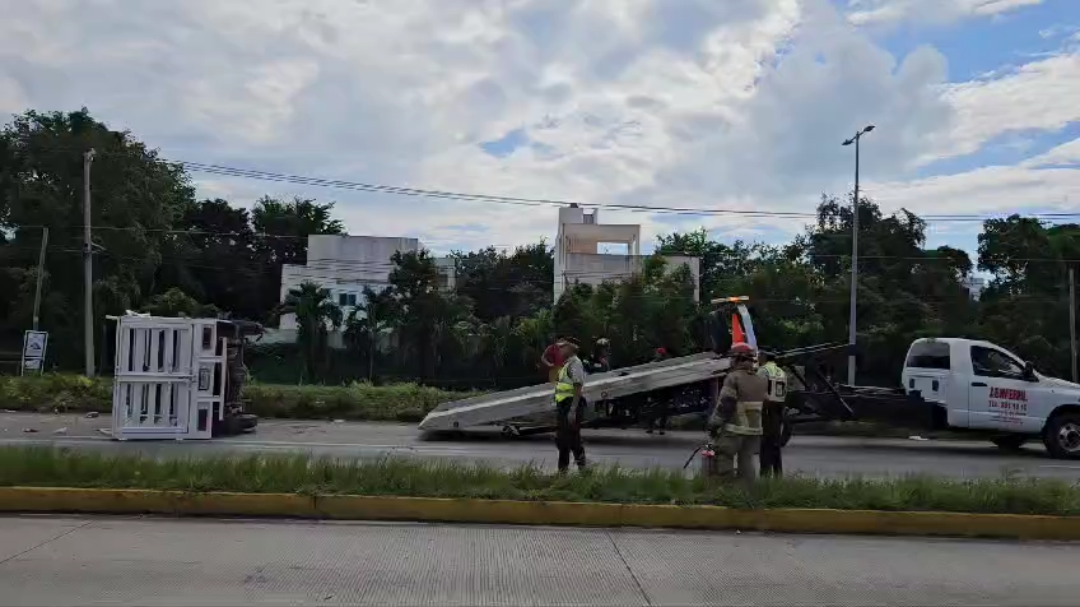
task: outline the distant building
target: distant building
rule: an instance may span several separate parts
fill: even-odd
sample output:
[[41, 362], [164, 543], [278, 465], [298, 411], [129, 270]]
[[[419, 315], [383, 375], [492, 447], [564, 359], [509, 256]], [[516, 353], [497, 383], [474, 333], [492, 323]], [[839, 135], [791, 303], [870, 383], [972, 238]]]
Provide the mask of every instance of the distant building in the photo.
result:
[[983, 278], [969, 275], [962, 280], [962, 286], [966, 289], [973, 300], [979, 300], [982, 292], [986, 286], [986, 280]]
[[[425, 247], [417, 238], [335, 235], [312, 235], [308, 237], [307, 262], [303, 265], [287, 264], [283, 266], [279, 301], [284, 302], [290, 290], [296, 289], [305, 283], [314, 283], [329, 290], [333, 299], [343, 310], [346, 315], [364, 304], [363, 291], [367, 287], [377, 292], [389, 286], [389, 276], [394, 267], [391, 259], [395, 252], [418, 252]], [[281, 316], [278, 333], [272, 341], [293, 341], [298, 327], [294, 313]], [[440, 274], [440, 288], [454, 289], [454, 264], [451, 258], [435, 258]], [[332, 338], [332, 346], [340, 340], [340, 334]]]
[[[598, 209], [588, 213], [579, 206], [573, 204], [559, 209], [559, 223], [554, 252], [554, 286], [553, 299], [556, 303], [564, 291], [577, 282], [593, 285], [599, 285], [606, 281], [616, 281], [623, 280], [641, 271], [643, 262], [647, 257], [640, 254], [641, 226], [634, 224], [600, 224]], [[688, 265], [693, 280], [695, 302], [700, 296], [700, 261], [697, 257], [681, 256], [665, 256], [669, 271], [681, 265]], [[625, 254], [603, 252], [604, 245], [625, 248]]]

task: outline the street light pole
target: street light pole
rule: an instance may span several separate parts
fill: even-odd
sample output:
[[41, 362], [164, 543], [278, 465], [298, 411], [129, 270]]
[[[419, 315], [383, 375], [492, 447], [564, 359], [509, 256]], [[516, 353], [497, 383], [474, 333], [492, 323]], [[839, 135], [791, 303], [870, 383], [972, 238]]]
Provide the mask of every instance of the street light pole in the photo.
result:
[[874, 130], [874, 125], [867, 125], [851, 138], [843, 142], [843, 146], [855, 145], [855, 167], [854, 188], [852, 206], [853, 219], [852, 236], [850, 300], [849, 329], [848, 385], [855, 385], [856, 377], [856, 358], [855, 354], [857, 318], [858, 245], [859, 221], [859, 210], [860, 148], [861, 136]]

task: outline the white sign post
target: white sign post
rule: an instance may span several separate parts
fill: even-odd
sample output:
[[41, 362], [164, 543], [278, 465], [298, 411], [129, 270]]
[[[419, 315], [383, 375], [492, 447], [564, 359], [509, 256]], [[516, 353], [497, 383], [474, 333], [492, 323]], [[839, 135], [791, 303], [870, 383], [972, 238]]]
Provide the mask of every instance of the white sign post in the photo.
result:
[[35, 371], [42, 374], [44, 367], [44, 361], [47, 349], [48, 333], [43, 331], [26, 330], [24, 334], [24, 343], [22, 353], [22, 361], [20, 374], [25, 374], [25, 370]]

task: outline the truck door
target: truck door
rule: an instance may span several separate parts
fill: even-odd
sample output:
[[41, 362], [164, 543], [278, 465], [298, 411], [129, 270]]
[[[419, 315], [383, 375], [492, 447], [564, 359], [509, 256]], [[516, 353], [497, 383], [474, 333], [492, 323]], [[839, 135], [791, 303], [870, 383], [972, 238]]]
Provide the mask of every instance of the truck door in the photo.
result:
[[1028, 399], [1037, 397], [1032, 390], [1032, 384], [1023, 378], [1023, 364], [1012, 356], [998, 349], [980, 345], [971, 345], [970, 353], [973, 370], [970, 380], [969, 397], [970, 427], [1021, 432], [1025, 430], [1028, 413]]

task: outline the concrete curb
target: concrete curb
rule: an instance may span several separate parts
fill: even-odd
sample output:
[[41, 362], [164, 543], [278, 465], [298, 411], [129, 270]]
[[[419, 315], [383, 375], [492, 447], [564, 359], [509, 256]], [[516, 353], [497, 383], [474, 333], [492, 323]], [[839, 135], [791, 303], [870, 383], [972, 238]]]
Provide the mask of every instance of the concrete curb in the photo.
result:
[[294, 494], [201, 493], [145, 490], [10, 487], [0, 488], [0, 513], [156, 514], [178, 516], [226, 516], [350, 520], [408, 521], [611, 527], [623, 526], [684, 529], [739, 530], [797, 533], [854, 534], [969, 537], [1040, 540], [1080, 540], [1080, 517], [992, 514], [795, 509], [739, 510], [710, 506], [685, 506], [426, 498], [349, 496], [309, 496]]

